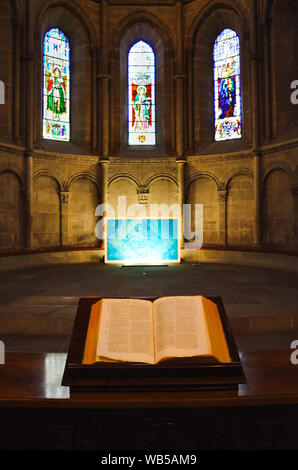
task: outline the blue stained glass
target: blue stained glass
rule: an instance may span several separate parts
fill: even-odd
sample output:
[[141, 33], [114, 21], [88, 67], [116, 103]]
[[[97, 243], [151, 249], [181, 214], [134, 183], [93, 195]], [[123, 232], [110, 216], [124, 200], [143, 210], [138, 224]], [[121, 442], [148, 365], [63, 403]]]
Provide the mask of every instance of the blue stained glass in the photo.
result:
[[45, 34], [43, 46], [43, 138], [48, 139], [62, 141], [70, 141], [70, 47], [68, 39], [65, 36], [58, 28], [53, 28]]
[[240, 77], [240, 46], [239, 39], [235, 31], [225, 28], [217, 38], [214, 45], [213, 55], [214, 65], [214, 102], [215, 124], [215, 140], [219, 141], [230, 139], [241, 138], [242, 133], [241, 114], [241, 100]]

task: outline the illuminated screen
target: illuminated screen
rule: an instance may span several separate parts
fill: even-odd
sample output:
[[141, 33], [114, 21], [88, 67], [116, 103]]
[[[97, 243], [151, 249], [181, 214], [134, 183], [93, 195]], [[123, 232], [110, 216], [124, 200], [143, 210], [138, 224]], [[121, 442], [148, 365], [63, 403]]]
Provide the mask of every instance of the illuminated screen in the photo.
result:
[[107, 229], [105, 262], [110, 263], [133, 264], [163, 264], [171, 262], [180, 262], [178, 227], [178, 219], [107, 219]]

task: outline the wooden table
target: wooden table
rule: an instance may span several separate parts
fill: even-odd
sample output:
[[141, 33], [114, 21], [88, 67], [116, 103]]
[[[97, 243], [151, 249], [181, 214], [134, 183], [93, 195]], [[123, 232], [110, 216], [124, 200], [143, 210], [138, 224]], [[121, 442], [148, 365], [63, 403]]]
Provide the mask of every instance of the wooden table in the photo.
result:
[[0, 366], [0, 449], [152, 449], [298, 449], [298, 367], [290, 363], [291, 349], [284, 351], [240, 352], [240, 357], [247, 380], [246, 384], [240, 385], [238, 391], [208, 391], [92, 393], [75, 393], [70, 396], [68, 387], [60, 386], [67, 354], [6, 353], [5, 364]]

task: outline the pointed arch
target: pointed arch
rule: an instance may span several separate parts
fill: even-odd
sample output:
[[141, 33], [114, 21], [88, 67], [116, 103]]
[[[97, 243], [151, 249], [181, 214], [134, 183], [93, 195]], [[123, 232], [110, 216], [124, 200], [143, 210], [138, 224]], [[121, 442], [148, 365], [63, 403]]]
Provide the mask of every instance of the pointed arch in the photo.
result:
[[140, 39], [131, 47], [128, 53], [128, 145], [156, 145], [155, 108], [155, 54], [153, 49], [149, 43]]
[[[174, 94], [173, 78], [174, 72], [174, 65], [172, 43], [168, 35], [167, 28], [163, 29], [163, 24], [156, 18], [143, 12], [129, 16], [120, 22], [114, 36], [113, 49], [112, 74], [115, 79], [111, 84], [111, 107], [112, 121], [118, 125], [111, 125], [110, 136], [111, 148], [115, 154], [132, 155], [142, 147], [142, 155], [158, 154], [162, 151], [168, 151], [174, 144], [174, 121], [173, 116], [174, 102], [173, 98]], [[132, 47], [139, 41], [143, 41], [151, 47], [155, 58], [155, 112], [156, 121], [155, 136], [155, 143], [147, 145], [143, 142], [136, 147], [129, 144], [129, 117], [128, 112], [130, 104], [128, 89], [129, 72], [128, 61], [128, 55]]]

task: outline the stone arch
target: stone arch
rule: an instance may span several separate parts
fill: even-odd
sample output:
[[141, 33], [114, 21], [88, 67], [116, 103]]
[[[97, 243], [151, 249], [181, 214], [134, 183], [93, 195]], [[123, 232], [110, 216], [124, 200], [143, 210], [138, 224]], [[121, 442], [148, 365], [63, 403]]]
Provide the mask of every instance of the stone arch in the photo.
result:
[[250, 171], [238, 170], [229, 179], [226, 186], [227, 190], [227, 243], [232, 246], [251, 246], [254, 241], [254, 226], [255, 222], [254, 215], [254, 194], [253, 179]]
[[97, 246], [99, 243], [96, 236], [95, 230], [96, 224], [98, 220], [95, 214], [98, 205], [100, 201], [99, 196], [99, 192], [95, 177], [91, 174], [82, 172], [74, 175], [70, 178], [68, 186], [69, 190], [68, 207], [68, 231], [68, 244], [72, 246]]
[[294, 173], [290, 165], [285, 161], [275, 161], [268, 165], [267, 164], [263, 173], [263, 179], [262, 186], [263, 192], [265, 188], [266, 182], [268, 178], [272, 172], [279, 171], [283, 172], [289, 177], [290, 181], [294, 182], [295, 178]]
[[33, 246], [37, 248], [48, 247], [57, 247], [61, 245], [61, 213], [60, 190], [61, 186], [57, 177], [51, 172], [47, 170], [42, 170], [34, 175], [33, 182], [33, 192], [32, 209], [33, 213], [32, 222]]
[[142, 185], [138, 178], [133, 175], [126, 173], [119, 173], [114, 175], [109, 179], [108, 183], [108, 187], [115, 181], [119, 179], [125, 179], [134, 182], [137, 188], [141, 187]]
[[272, 168], [266, 173], [263, 184], [263, 198], [262, 211], [264, 243], [267, 245], [291, 247], [294, 243], [294, 203], [292, 191], [292, 182], [291, 175], [282, 167], [277, 166]]
[[220, 228], [218, 198], [218, 181], [215, 176], [207, 172], [198, 172], [192, 177], [187, 189], [187, 203], [191, 205], [191, 227], [192, 233], [195, 229], [195, 205], [200, 203], [203, 207], [203, 242], [204, 246], [213, 245], [217, 245], [219, 242], [219, 232]]
[[206, 178], [215, 183], [217, 190], [220, 186], [220, 182], [216, 175], [213, 174], [213, 173], [206, 171], [200, 171], [191, 175], [190, 179], [186, 187], [186, 200], [188, 200], [190, 185], [194, 182], [199, 178]]
[[253, 178], [254, 175], [252, 170], [251, 170], [247, 168], [239, 168], [235, 170], [234, 170], [227, 175], [225, 177], [223, 181], [223, 186], [225, 190], [228, 190], [229, 189], [229, 185], [232, 179], [236, 177], [238, 175], [244, 175], [250, 178]]
[[19, 174], [15, 171], [11, 169], [7, 169], [0, 172], [0, 250], [16, 250], [24, 247], [24, 233], [25, 211], [23, 195], [23, 182]]
[[62, 188], [62, 185], [59, 176], [51, 170], [47, 169], [42, 169], [38, 171], [33, 175], [33, 183], [37, 181], [39, 178], [43, 177], [47, 177], [52, 179], [57, 185], [58, 191], [60, 192]]
[[23, 179], [18, 171], [14, 169], [10, 168], [6, 168], [2, 170], [0, 170], [0, 176], [2, 176], [4, 174], [9, 173], [7, 174], [12, 174], [18, 179], [22, 193], [24, 190], [24, 184]]
[[[149, 29], [147, 33], [152, 34], [153, 30], [156, 30], [161, 39], [162, 40], [167, 51], [174, 51], [174, 45], [172, 40], [170, 31], [167, 25], [160, 18], [153, 14], [147, 11], [140, 11], [131, 14], [122, 19], [116, 26], [116, 30], [118, 33], [114, 38], [113, 45], [113, 49], [116, 50], [120, 48], [122, 40], [124, 35], [126, 35], [128, 30], [132, 30], [136, 24], [142, 23], [146, 23]], [[128, 49], [132, 46], [135, 41], [132, 35], [131, 43]]]
[[187, 47], [188, 51], [193, 51], [195, 47], [195, 38], [196, 36], [212, 14], [220, 10], [224, 10], [229, 11], [238, 16], [240, 21], [241, 29], [246, 36], [248, 36], [249, 32], [247, 25], [247, 14], [246, 7], [243, 3], [239, 8], [239, 3], [234, 0], [225, 0], [223, 1], [215, 1], [204, 5], [200, 8], [192, 22], [191, 27], [190, 25], [187, 41]]
[[178, 182], [176, 178], [173, 176], [169, 174], [164, 173], [160, 173], [160, 174], [153, 175], [149, 177], [146, 181], [144, 185], [145, 187], [149, 187], [151, 183], [153, 183], [155, 180], [162, 179], [171, 181], [178, 186]]
[[158, 205], [165, 204], [170, 207], [172, 206], [174, 208], [178, 203], [178, 184], [177, 180], [174, 176], [164, 173], [153, 175], [148, 178], [144, 186], [148, 189], [148, 197], [149, 209], [151, 204]]
[[96, 44], [96, 33], [93, 27], [93, 25], [88, 16], [85, 12], [78, 4], [73, 2], [69, 3], [64, 1], [49, 1], [41, 7], [36, 16], [36, 22], [35, 35], [39, 35], [39, 30], [38, 26], [43, 22], [43, 18], [46, 14], [48, 10], [59, 8], [63, 8], [69, 11], [69, 13], [75, 16], [83, 26], [87, 35], [90, 44]]
[[74, 182], [75, 182], [80, 179], [84, 179], [88, 180], [96, 185], [98, 191], [99, 191], [99, 187], [98, 185], [97, 178], [94, 174], [87, 172], [80, 172], [76, 173], [69, 178], [65, 184], [65, 186], [69, 191], [71, 186]]
[[[134, 204], [138, 204], [138, 191], [142, 186], [139, 180], [135, 176], [125, 173], [121, 173], [110, 178], [108, 185], [108, 200], [109, 204], [113, 209], [114, 215], [116, 218], [120, 216], [123, 217], [123, 212], [119, 213], [119, 203], [120, 201], [122, 211], [127, 211], [128, 207]], [[122, 197], [125, 196], [125, 200], [119, 200], [119, 197]]]

